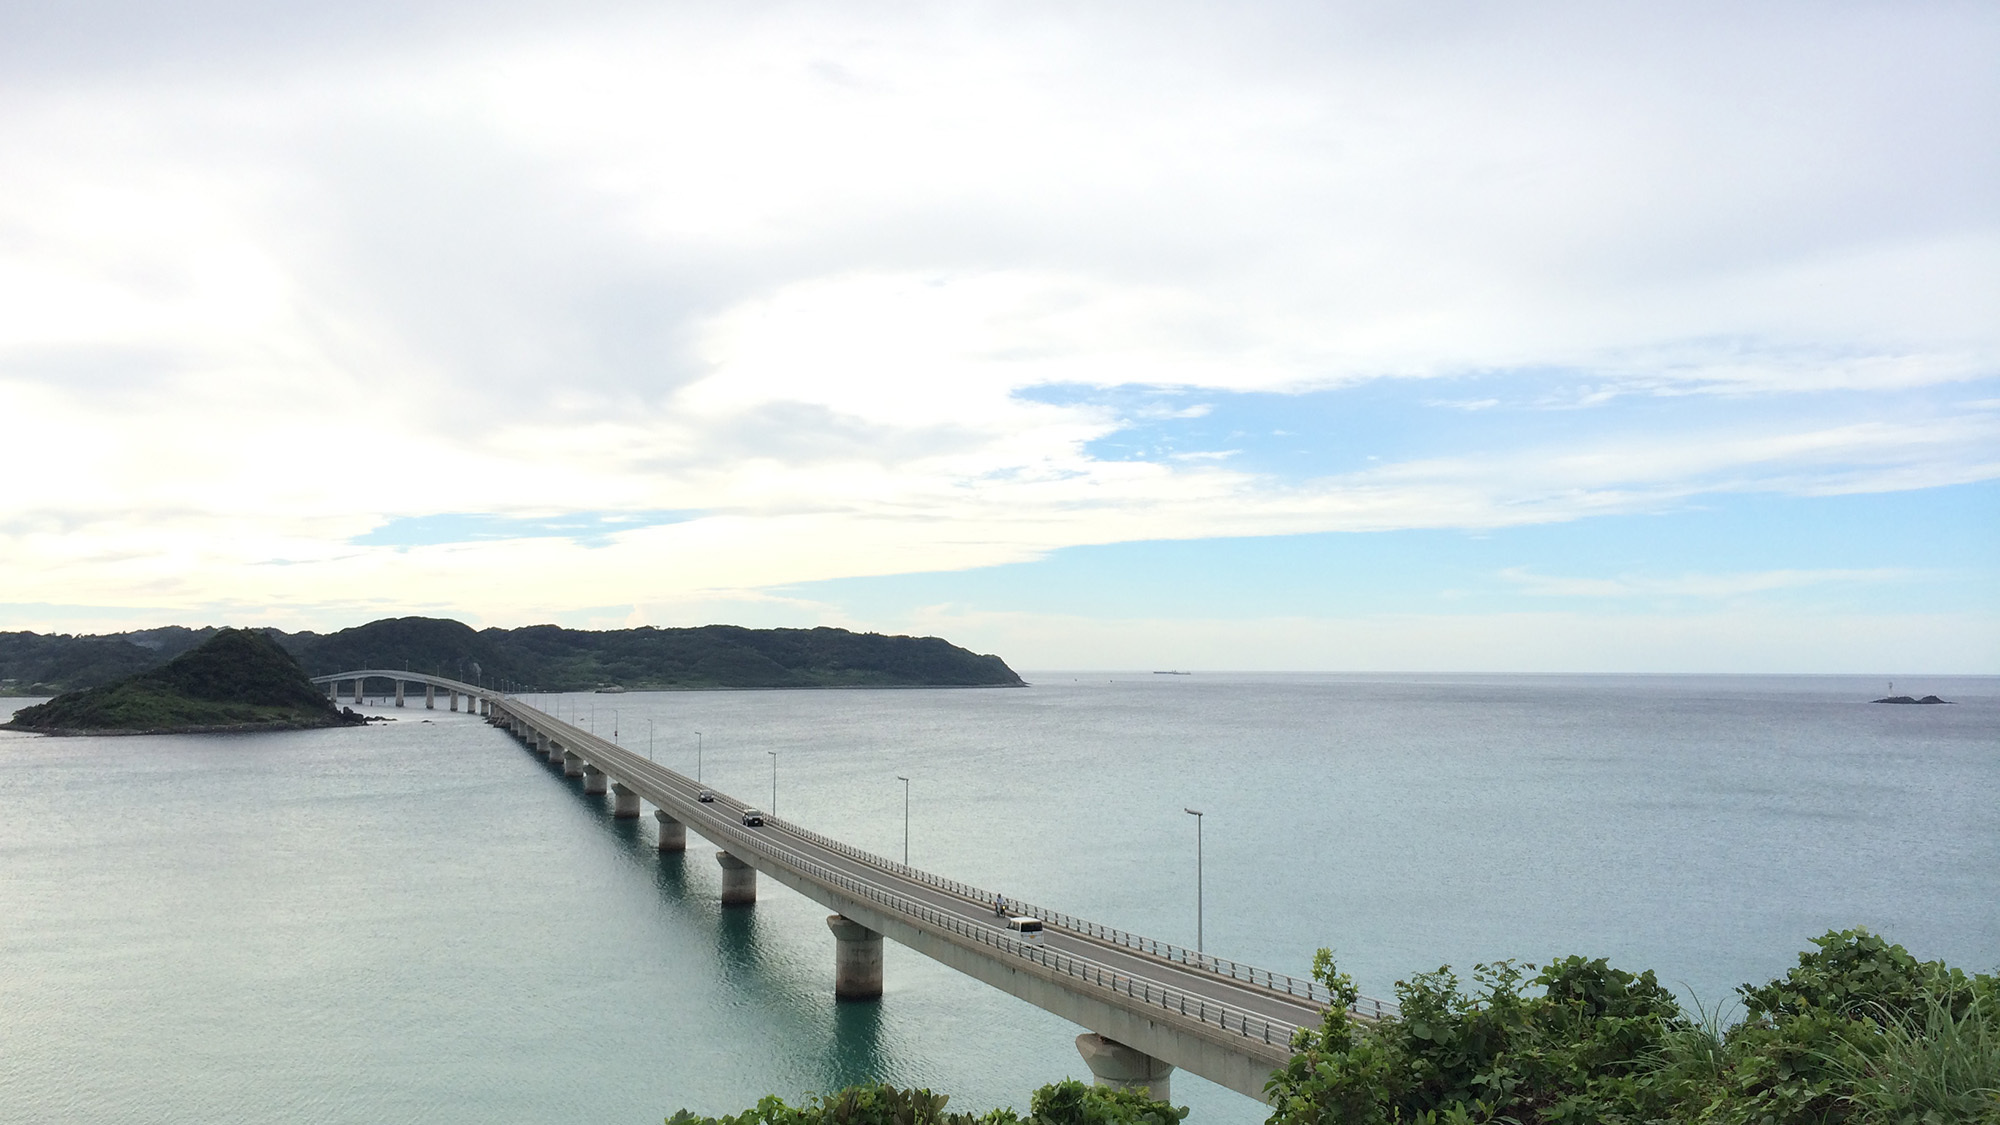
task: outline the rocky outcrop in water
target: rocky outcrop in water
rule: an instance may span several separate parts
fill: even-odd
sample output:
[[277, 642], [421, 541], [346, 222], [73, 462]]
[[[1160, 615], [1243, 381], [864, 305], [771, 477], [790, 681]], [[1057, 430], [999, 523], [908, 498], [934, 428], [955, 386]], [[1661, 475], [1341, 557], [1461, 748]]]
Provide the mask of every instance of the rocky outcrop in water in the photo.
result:
[[361, 716], [337, 709], [321, 688], [314, 685], [296, 659], [263, 632], [223, 628], [204, 643], [162, 665], [111, 684], [71, 692], [16, 713], [7, 728], [54, 734], [204, 733], [332, 727], [361, 722]]

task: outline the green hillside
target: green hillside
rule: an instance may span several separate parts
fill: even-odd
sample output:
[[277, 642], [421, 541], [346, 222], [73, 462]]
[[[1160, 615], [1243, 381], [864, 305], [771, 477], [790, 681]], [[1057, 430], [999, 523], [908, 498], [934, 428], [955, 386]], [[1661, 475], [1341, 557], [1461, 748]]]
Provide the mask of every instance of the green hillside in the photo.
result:
[[[473, 681], [546, 690], [585, 690], [614, 685], [630, 689], [1021, 686], [1020, 678], [997, 656], [975, 654], [937, 637], [892, 636], [835, 629], [750, 629], [725, 625], [597, 631], [574, 630], [551, 625], [478, 630], [449, 619], [406, 617], [382, 620], [329, 634], [264, 632], [314, 675], [367, 668], [420, 671]], [[0, 694], [35, 695], [102, 685], [162, 663], [213, 638], [217, 630], [172, 627], [99, 637], [0, 633]]]
[[16, 713], [9, 728], [47, 732], [171, 732], [188, 730], [301, 728], [339, 725], [349, 721], [309, 679], [294, 657], [269, 636], [252, 630], [222, 629], [197, 647], [161, 665], [110, 684], [71, 692]]
[[585, 690], [614, 685], [631, 689], [860, 687], [921, 686], [1020, 686], [1019, 678], [999, 657], [976, 655], [941, 639], [855, 633], [833, 628], [756, 630], [726, 625], [583, 632], [549, 625], [475, 631], [457, 621], [411, 617], [385, 620], [292, 644], [313, 675], [364, 668], [405, 669], [543, 690]]

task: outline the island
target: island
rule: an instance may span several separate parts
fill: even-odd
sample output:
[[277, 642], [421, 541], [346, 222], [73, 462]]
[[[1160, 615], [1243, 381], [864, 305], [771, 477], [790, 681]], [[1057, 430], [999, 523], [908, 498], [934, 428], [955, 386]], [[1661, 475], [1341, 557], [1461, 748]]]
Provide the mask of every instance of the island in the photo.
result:
[[1900, 695], [1874, 699], [1871, 703], [1918, 705], [1950, 704], [1954, 701], [1945, 701], [1935, 695], [1928, 695], [1921, 698], [1915, 698], [1905, 695]]
[[[655, 690], [1023, 687], [1022, 679], [998, 656], [978, 654], [938, 637], [891, 635], [826, 627], [754, 629], [730, 625], [584, 630], [550, 624], [478, 629], [448, 618], [409, 616], [383, 619], [329, 633], [257, 630], [295, 657], [311, 676], [370, 669], [422, 672], [517, 691]], [[174, 626], [97, 636], [0, 632], [0, 696], [44, 696], [104, 685], [153, 668], [213, 638], [216, 629]]]
[[336, 708], [293, 656], [270, 637], [256, 630], [224, 628], [196, 647], [159, 666], [108, 684], [74, 691], [17, 712], [4, 729], [67, 735], [210, 733], [304, 729], [358, 724], [366, 720], [351, 710]]

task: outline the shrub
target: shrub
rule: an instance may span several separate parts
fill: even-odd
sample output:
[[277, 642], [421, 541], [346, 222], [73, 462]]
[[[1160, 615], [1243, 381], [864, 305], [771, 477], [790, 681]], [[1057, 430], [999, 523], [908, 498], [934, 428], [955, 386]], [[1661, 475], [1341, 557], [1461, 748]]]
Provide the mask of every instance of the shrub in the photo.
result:
[[[1739, 989], [1747, 1018], [1725, 1032], [1710, 1013], [1692, 1020], [1650, 972], [1631, 974], [1597, 959], [1569, 956], [1539, 969], [1507, 962], [1475, 966], [1470, 994], [1447, 967], [1397, 983], [1401, 1015], [1367, 1026], [1338, 1008], [1294, 1041], [1295, 1056], [1271, 1080], [1272, 1125], [1382, 1125], [1449, 1122], [1582, 1123], [1700, 1122], [1704, 1125], [1786, 1125], [2000, 1123], [2000, 995], [1994, 978], [1923, 961], [1863, 929], [1828, 933], [1782, 979]], [[1314, 974], [1338, 995], [1352, 997], [1353, 984], [1322, 950]]]
[[923, 1089], [901, 1089], [885, 1084], [851, 1086], [828, 1096], [811, 1095], [802, 1106], [794, 1107], [771, 1095], [740, 1115], [717, 1118], [696, 1116], [685, 1109], [666, 1119], [667, 1125], [1177, 1125], [1189, 1110], [1154, 1101], [1141, 1092], [1096, 1087], [1072, 1080], [1041, 1087], [1032, 1094], [1030, 1112], [1026, 1119], [1011, 1109], [995, 1109], [980, 1115], [947, 1112], [948, 1096]]

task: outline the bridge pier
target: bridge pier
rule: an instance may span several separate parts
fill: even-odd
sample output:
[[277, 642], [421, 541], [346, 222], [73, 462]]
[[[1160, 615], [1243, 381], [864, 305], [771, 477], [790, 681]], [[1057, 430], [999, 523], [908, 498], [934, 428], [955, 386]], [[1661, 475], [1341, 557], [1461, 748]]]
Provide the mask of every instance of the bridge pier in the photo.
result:
[[449, 701], [449, 710], [456, 713], [459, 709], [459, 693], [454, 689], [448, 689]]
[[565, 776], [574, 778], [583, 776], [585, 767], [583, 759], [571, 751], [564, 750], [562, 760]]
[[870, 1000], [880, 998], [883, 992], [883, 936], [839, 914], [827, 917], [827, 923], [836, 938], [835, 963], [835, 995], [837, 1000]]
[[435, 709], [436, 689], [435, 684], [425, 683], [425, 705], [426, 709]]
[[585, 763], [582, 768], [584, 794], [600, 795], [606, 793], [608, 786], [608, 777], [605, 773], [589, 763]]
[[553, 739], [548, 739], [546, 745], [546, 756], [550, 763], [559, 765], [563, 763], [565, 751], [563, 747]]
[[353, 682], [353, 701], [356, 706], [361, 706], [363, 702], [363, 695], [364, 679], [357, 676]]
[[639, 794], [622, 784], [614, 784], [612, 788], [613, 802], [613, 814], [615, 819], [636, 819], [641, 813], [641, 803]]
[[405, 681], [399, 680], [395, 680], [395, 706], [399, 708], [405, 707]]
[[686, 825], [670, 816], [665, 810], [656, 810], [654, 815], [658, 825], [658, 850], [662, 852], [684, 852], [686, 848]]
[[721, 903], [726, 906], [755, 904], [756, 896], [757, 873], [753, 867], [725, 851], [718, 851], [716, 857], [722, 871]]
[[1093, 1075], [1095, 1085], [1104, 1087], [1141, 1090], [1156, 1101], [1170, 1101], [1171, 1074], [1175, 1068], [1170, 1064], [1095, 1033], [1086, 1032], [1076, 1038], [1076, 1046]]

